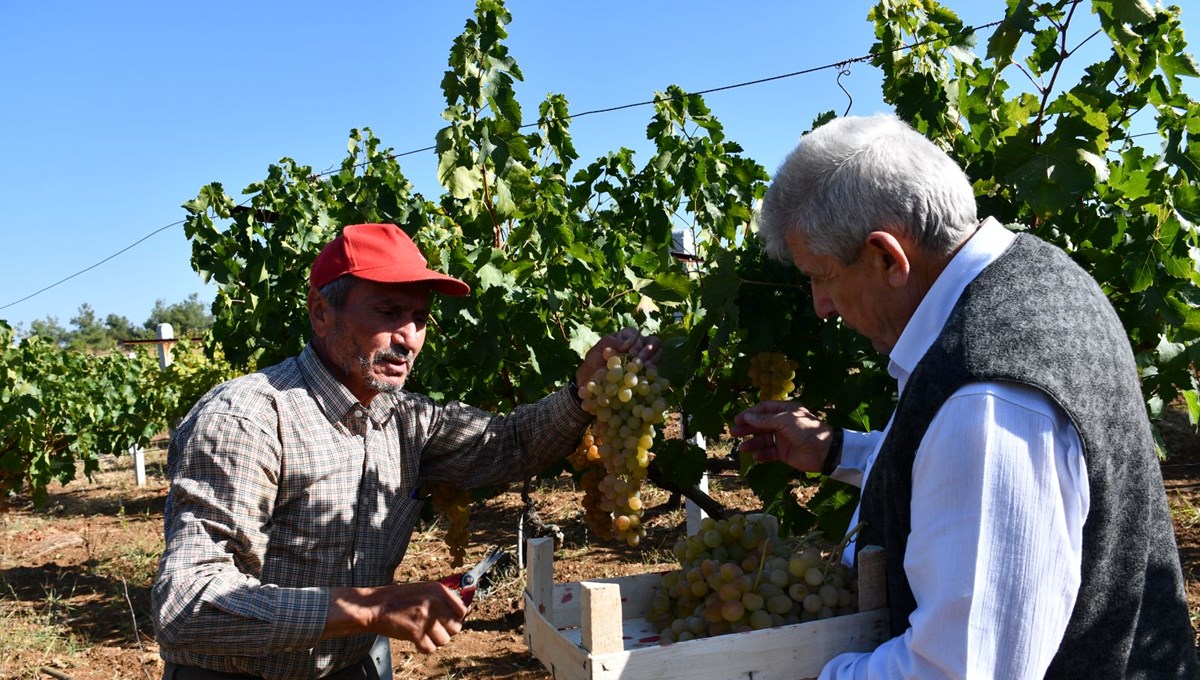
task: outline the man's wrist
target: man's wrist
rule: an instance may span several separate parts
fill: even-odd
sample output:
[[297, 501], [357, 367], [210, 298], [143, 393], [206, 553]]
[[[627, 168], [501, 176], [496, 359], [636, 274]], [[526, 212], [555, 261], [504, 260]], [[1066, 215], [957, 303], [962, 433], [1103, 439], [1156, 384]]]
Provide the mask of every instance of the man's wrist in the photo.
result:
[[579, 393], [580, 390], [575, 375], [572, 375], [567, 384], [567, 389], [578, 407], [582, 408], [583, 400]]
[[844, 430], [841, 428], [835, 428], [832, 434], [830, 446], [824, 461], [823, 466], [821, 471], [823, 475], [830, 476], [839, 466], [844, 439]]
[[320, 638], [322, 640], [369, 632], [373, 632], [374, 621], [376, 614], [373, 597], [377, 594], [374, 589], [358, 587], [333, 587], [328, 589], [328, 601], [325, 622]]

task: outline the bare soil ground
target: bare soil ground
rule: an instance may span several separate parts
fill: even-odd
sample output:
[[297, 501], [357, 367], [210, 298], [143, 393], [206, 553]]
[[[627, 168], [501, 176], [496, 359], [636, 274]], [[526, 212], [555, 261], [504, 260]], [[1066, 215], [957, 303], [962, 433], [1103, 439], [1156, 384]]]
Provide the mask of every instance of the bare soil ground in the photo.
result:
[[[52, 677], [91, 680], [160, 678], [162, 667], [149, 616], [149, 589], [162, 547], [161, 522], [167, 487], [162, 468], [166, 452], [159, 449], [148, 451], [148, 484], [137, 488], [130, 456], [112, 457], [92, 482], [77, 481], [65, 487], [54, 486], [47, 502], [38, 508], [18, 499], [17, 507], [0, 517], [0, 679]], [[544, 679], [550, 676], [523, 643], [521, 610], [522, 574], [516, 573], [502, 581], [470, 614], [463, 632], [434, 655], [416, 654], [409, 643], [393, 642], [393, 662], [397, 679], [464, 678]], [[638, 548], [592, 543], [582, 521], [581, 495], [565, 476], [534, 488], [532, 495], [540, 517], [561, 527], [565, 541], [555, 557], [555, 582], [661, 571], [674, 565], [669, 549], [684, 532], [685, 514], [662, 490], [648, 492], [647, 539]], [[1194, 627], [1200, 620], [1200, 438], [1181, 414], [1173, 413], [1160, 425], [1172, 455], [1162, 468], [1172, 509]], [[468, 564], [479, 558], [490, 545], [515, 546], [522, 498], [515, 490], [473, 508]], [[449, 554], [442, 540], [442, 526], [418, 528], [397, 580], [432, 579], [448, 575]], [[717, 477], [710, 482], [712, 495], [729, 509], [757, 510], [755, 498], [733, 477]]]

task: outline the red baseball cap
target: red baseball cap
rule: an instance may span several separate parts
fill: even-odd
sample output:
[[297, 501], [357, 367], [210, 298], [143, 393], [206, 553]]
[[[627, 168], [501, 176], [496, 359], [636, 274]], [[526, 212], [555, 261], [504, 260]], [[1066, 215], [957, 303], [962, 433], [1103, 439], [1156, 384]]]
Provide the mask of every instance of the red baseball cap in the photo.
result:
[[447, 295], [462, 296], [470, 292], [469, 286], [461, 280], [429, 269], [426, 260], [410, 237], [395, 224], [355, 224], [344, 227], [342, 233], [323, 248], [313, 263], [310, 274], [310, 285], [316, 290], [346, 274], [366, 280], [385, 283], [426, 283], [433, 290]]

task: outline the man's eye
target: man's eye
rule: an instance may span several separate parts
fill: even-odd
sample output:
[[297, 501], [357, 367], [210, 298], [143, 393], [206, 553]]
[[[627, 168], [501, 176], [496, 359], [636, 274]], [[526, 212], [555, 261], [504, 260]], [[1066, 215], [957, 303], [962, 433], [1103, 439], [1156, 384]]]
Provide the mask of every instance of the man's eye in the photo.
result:
[[378, 311], [379, 317], [390, 321], [398, 319], [404, 316], [404, 310], [393, 308], [383, 308]]

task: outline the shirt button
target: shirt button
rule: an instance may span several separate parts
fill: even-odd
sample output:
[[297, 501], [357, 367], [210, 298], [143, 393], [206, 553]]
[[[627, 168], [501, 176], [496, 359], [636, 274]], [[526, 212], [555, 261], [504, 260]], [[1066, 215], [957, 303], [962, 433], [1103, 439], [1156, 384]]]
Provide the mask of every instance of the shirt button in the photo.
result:
[[356, 409], [354, 412], [354, 416], [361, 419], [365, 416], [365, 413], [360, 409]]

